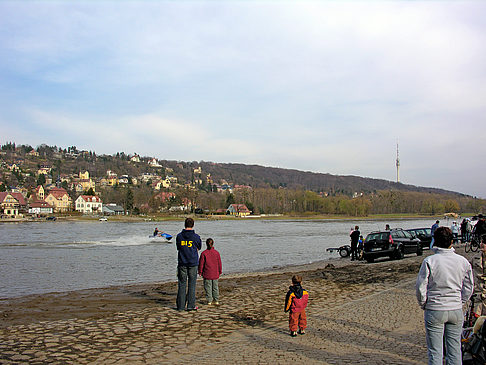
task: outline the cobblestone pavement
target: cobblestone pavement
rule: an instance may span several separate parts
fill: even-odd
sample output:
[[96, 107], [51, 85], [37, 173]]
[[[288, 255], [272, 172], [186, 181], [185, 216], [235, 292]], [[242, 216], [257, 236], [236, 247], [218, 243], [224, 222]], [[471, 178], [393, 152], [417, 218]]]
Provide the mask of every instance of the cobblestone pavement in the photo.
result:
[[[219, 363], [280, 364], [297, 361], [325, 364], [426, 364], [426, 352], [422, 312], [415, 300], [414, 283], [422, 257], [408, 257], [403, 260], [351, 265], [330, 265], [310, 271], [302, 271], [304, 286], [310, 293], [307, 334], [293, 338], [289, 336], [287, 314], [283, 313], [283, 302], [293, 271], [248, 277], [230, 278], [221, 281], [222, 303], [218, 308], [201, 304], [197, 312], [177, 312], [171, 307], [175, 301], [174, 283], [169, 294], [160, 286], [152, 286], [149, 290], [129, 293], [140, 296], [146, 302], [146, 306], [96, 317], [75, 317], [8, 325], [0, 328], [0, 364], [24, 363], [35, 364], [54, 363], [99, 364]], [[202, 298], [201, 285], [198, 281], [198, 298]], [[169, 295], [170, 301], [161, 300]]]

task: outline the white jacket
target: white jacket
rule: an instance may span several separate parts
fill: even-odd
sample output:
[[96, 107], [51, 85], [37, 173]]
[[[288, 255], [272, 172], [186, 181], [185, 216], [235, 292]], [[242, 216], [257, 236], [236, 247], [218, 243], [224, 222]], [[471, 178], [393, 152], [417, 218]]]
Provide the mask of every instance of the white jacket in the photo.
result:
[[462, 305], [469, 299], [473, 291], [474, 284], [473, 273], [470, 263], [464, 257], [459, 255], [454, 252], [454, 248], [445, 249], [441, 248], [434, 248], [435, 254], [428, 257], [423, 260], [416, 282], [416, 294], [418, 302], [422, 309], [433, 310], [453, 310], [462, 309]]

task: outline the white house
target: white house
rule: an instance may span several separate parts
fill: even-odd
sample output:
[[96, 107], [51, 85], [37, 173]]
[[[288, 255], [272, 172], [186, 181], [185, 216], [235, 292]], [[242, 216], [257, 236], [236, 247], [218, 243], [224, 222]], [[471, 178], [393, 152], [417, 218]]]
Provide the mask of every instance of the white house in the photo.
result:
[[75, 202], [75, 210], [83, 213], [84, 214], [94, 214], [92, 213], [102, 214], [103, 210], [103, 206], [101, 198], [97, 196], [80, 195]]
[[53, 212], [53, 208], [51, 205], [44, 201], [36, 201], [32, 203], [31, 203], [29, 207], [29, 212], [30, 214], [39, 215], [45, 215], [52, 214]]

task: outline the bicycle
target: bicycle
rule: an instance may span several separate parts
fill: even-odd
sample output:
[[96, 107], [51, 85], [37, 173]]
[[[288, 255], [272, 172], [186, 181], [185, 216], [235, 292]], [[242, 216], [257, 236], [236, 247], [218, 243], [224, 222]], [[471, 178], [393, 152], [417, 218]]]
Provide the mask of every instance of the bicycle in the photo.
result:
[[473, 252], [475, 252], [479, 250], [480, 244], [484, 239], [486, 235], [482, 235], [480, 236], [474, 233], [471, 235], [471, 239], [470, 242], [466, 242], [464, 247], [466, 253], [470, 251]]
[[464, 363], [471, 360], [471, 356], [470, 352], [471, 348], [471, 342], [473, 334], [474, 325], [477, 318], [476, 314], [474, 313], [475, 301], [478, 294], [473, 294], [470, 299], [466, 302], [464, 310], [464, 315], [463, 328], [461, 334], [461, 347], [463, 364]]

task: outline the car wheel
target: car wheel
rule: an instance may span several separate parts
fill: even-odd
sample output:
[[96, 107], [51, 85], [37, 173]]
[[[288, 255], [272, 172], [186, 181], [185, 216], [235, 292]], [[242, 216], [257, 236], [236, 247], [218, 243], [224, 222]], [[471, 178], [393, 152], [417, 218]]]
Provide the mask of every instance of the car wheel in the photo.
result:
[[341, 248], [339, 251], [339, 255], [344, 258], [344, 257], [348, 257], [349, 255], [349, 251], [345, 248]]
[[404, 255], [403, 248], [398, 248], [396, 252], [396, 256], [395, 256], [397, 260], [400, 260], [404, 258]]

